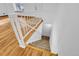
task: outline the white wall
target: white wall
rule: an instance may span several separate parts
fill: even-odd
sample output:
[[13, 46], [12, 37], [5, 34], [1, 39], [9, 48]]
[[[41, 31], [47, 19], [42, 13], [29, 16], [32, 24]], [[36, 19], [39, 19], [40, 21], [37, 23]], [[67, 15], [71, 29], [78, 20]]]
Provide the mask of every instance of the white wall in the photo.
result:
[[54, 30], [55, 32], [55, 38], [54, 39], [58, 40], [58, 51], [59, 55], [66, 55], [64, 56], [68, 55], [72, 55], [76, 56], [74, 55], [79, 55], [79, 45], [78, 47], [79, 43], [79, 4], [60, 4], [61, 8], [60, 6], [60, 11], [59, 15], [55, 21], [53, 22], [55, 22], [54, 25], [56, 25], [52, 28], [56, 30]]
[[[13, 7], [11, 3], [0, 3], [0, 15], [7, 15], [10, 13], [13, 13]], [[4, 13], [5, 13], [6, 14], [4, 14]]]
[[44, 24], [42, 30], [42, 36], [46, 36], [50, 37], [52, 29], [52, 25], [50, 24]]
[[79, 17], [79, 4], [59, 4], [58, 7], [59, 5], [58, 9], [59, 7], [58, 12], [56, 16], [56, 18], [54, 18], [53, 23], [52, 21], [53, 20], [48, 20], [51, 21], [52, 22], [51, 24], [53, 25], [53, 28], [51, 38], [50, 40], [53, 40], [51, 42], [53, 42], [53, 44], [51, 43], [52, 49], [53, 51], [58, 52], [59, 55], [66, 55], [64, 56], [69, 55], [79, 55], [79, 50], [78, 52], [79, 48], [78, 46], [79, 44], [79, 25], [78, 27], [79, 23], [79, 19], [78, 21]]

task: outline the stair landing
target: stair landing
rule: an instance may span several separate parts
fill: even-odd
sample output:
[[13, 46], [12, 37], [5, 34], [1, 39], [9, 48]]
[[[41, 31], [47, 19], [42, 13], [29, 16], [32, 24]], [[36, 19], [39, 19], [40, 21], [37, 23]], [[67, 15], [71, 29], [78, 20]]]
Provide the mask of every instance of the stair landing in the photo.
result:
[[49, 38], [46, 36], [44, 36], [41, 38], [42, 39], [31, 43], [29, 44], [38, 48], [44, 49], [50, 51]]

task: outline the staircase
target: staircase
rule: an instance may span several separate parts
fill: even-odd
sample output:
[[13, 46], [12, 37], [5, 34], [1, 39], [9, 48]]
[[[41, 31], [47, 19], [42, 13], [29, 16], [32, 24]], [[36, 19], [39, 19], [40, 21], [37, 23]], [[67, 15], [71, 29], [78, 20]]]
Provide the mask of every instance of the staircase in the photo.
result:
[[[15, 33], [14, 32], [11, 25], [9, 21], [9, 18], [5, 18], [6, 21], [2, 23], [4, 24], [0, 25], [0, 55], [3, 56], [55, 56], [58, 54], [52, 53], [51, 54], [50, 49], [46, 49], [50, 46], [46, 47], [45, 46], [45, 50], [44, 48], [40, 48], [37, 46], [35, 46], [31, 44], [29, 44], [24, 48], [19, 47], [18, 42], [18, 41], [15, 35], [17, 34]], [[31, 25], [34, 27], [31, 33], [30, 31], [29, 34], [25, 37], [24, 41], [25, 43], [29, 41], [31, 36], [35, 35], [34, 34], [34, 31], [35, 33], [37, 28], [38, 30], [38, 28], [43, 21], [41, 19], [41, 21], [37, 26], [35, 25]], [[31, 19], [35, 17], [31, 17], [29, 16], [29, 20], [28, 20], [27, 20], [27, 15], [26, 17], [27, 22], [28, 21], [28, 23], [29, 25], [30, 23], [29, 24], [30, 20], [31, 22], [30, 17]], [[37, 40], [41, 42], [43, 40]], [[22, 18], [24, 18], [24, 16], [21, 16], [21, 17]], [[45, 41], [42, 42], [49, 42], [45, 40]], [[25, 31], [27, 34], [27, 30], [26, 32], [27, 28]], [[25, 34], [23, 32], [22, 30], [22, 34]], [[25, 19], [20, 19], [23, 20], [25, 20]], [[18, 15], [19, 19], [20, 17], [20, 15], [19, 17]], [[32, 29], [28, 30], [29, 31]], [[37, 22], [39, 22], [38, 20]], [[26, 27], [22, 27], [24, 28]], [[34, 29], [35, 27], [35, 31]], [[32, 43], [34, 43], [33, 41]], [[34, 20], [35, 20], [35, 19], [34, 18]], [[1, 23], [0, 22], [0, 24], [1, 24]], [[22, 24], [21, 23], [21, 25], [22, 25]], [[25, 29], [23, 29], [23, 30], [24, 30]], [[35, 37], [35, 39], [36, 39], [36, 38]], [[36, 42], [36, 41], [35, 40], [35, 42]], [[48, 46], [48, 43], [47, 44]]]

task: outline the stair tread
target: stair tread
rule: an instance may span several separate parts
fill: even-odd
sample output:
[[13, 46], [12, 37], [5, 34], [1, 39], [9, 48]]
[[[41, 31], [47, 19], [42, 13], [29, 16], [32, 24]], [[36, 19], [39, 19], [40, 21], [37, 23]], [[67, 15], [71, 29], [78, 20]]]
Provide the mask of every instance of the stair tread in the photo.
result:
[[30, 43], [30, 45], [40, 48], [45, 49], [49, 51], [50, 51], [49, 39], [45, 39], [41, 38], [43, 39]]

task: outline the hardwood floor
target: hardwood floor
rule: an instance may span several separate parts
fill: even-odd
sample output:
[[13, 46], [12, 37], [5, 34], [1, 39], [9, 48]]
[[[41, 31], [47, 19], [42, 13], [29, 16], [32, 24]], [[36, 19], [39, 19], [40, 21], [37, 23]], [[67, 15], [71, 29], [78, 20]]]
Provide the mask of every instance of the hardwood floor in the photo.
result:
[[9, 16], [0, 16], [0, 26], [4, 24], [4, 23], [8, 23], [9, 22], [8, 17]]
[[25, 48], [23, 48], [19, 47], [18, 41], [17, 40], [15, 36], [15, 34], [12, 29], [11, 25], [8, 21], [8, 23], [6, 23], [0, 26], [0, 56], [52, 56], [50, 55], [54, 56], [57, 55], [57, 54], [49, 52], [49, 51], [42, 49], [40, 49], [36, 47], [29, 45]]

